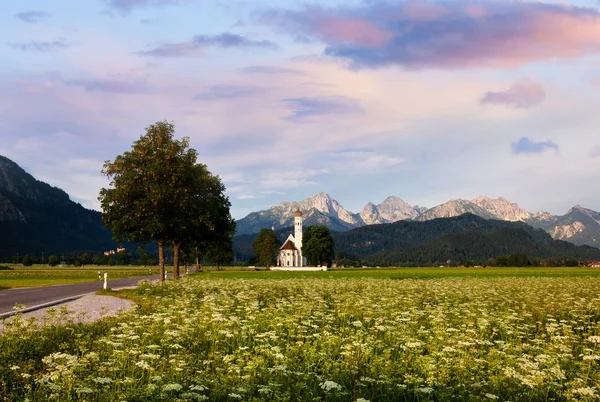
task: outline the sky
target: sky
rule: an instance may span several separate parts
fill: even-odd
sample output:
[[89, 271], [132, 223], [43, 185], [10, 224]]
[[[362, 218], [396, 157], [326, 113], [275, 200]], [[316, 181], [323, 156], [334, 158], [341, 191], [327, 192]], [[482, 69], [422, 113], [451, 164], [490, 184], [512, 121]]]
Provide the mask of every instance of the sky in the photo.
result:
[[358, 213], [367, 202], [379, 203], [392, 194], [413, 205], [432, 207], [454, 198], [471, 199], [481, 195], [505, 198], [529, 210], [563, 214], [576, 204], [600, 211], [600, 2], [595, 0], [570, 2], [445, 0], [437, 1], [321, 0], [317, 2], [288, 0], [52, 0], [24, 0], [0, 3], [0, 23], [3, 33], [0, 45], [0, 152], [38, 179], [65, 190], [77, 203], [99, 210], [98, 193], [110, 183], [101, 174], [102, 164], [127, 150], [155, 121], [174, 121], [177, 138], [188, 137], [201, 162], [224, 181], [235, 219], [285, 201], [299, 201], [319, 192], [326, 192], [348, 209]]

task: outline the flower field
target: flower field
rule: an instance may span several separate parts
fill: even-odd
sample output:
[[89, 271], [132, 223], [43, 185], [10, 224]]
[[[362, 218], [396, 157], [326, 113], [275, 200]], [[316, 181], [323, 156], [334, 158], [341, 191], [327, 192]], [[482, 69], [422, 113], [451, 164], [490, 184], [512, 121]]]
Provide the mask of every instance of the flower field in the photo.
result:
[[559, 401], [600, 399], [600, 277], [524, 277], [413, 279], [357, 278], [210, 279], [198, 275], [160, 286], [148, 283], [128, 293], [141, 307], [135, 312], [99, 323], [27, 332], [25, 322], [18, 322], [0, 341], [0, 396], [5, 400], [56, 401], [495, 401]]

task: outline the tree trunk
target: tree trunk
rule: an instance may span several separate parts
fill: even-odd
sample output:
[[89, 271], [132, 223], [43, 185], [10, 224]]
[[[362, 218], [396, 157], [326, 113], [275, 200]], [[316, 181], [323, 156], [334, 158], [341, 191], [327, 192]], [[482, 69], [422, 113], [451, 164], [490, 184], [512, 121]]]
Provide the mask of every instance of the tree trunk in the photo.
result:
[[164, 282], [165, 276], [165, 268], [164, 253], [164, 249], [163, 247], [164, 245], [162, 241], [158, 241], [158, 245], [159, 263], [159, 270], [160, 282]]
[[195, 251], [196, 257], [196, 272], [201, 272], [202, 270], [202, 268], [200, 262], [200, 252], [198, 248], [196, 247]]
[[173, 275], [174, 279], [179, 279], [179, 250], [180, 244], [174, 242], [173, 245]]
[[217, 263], [216, 266], [218, 271], [220, 271], [221, 270], [220, 263]]

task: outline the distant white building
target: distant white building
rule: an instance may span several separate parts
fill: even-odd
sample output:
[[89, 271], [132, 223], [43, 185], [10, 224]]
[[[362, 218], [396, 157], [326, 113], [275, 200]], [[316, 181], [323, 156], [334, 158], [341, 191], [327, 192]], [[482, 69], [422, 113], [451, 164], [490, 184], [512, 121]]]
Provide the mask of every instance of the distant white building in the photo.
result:
[[298, 209], [294, 215], [294, 234], [290, 234], [280, 249], [277, 259], [277, 266], [282, 267], [305, 267], [307, 264], [307, 260], [302, 254], [303, 219], [301, 211]]

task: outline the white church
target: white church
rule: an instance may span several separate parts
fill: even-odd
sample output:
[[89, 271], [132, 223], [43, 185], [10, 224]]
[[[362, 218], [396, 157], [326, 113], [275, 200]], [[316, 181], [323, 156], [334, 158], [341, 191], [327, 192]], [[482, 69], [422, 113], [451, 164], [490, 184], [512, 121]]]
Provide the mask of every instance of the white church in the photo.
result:
[[307, 259], [302, 254], [303, 224], [302, 212], [298, 209], [294, 215], [294, 234], [290, 234], [284, 243], [280, 248], [277, 260], [277, 267], [307, 267]]

